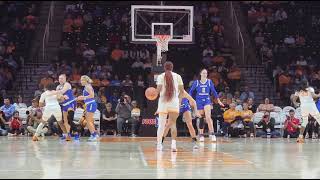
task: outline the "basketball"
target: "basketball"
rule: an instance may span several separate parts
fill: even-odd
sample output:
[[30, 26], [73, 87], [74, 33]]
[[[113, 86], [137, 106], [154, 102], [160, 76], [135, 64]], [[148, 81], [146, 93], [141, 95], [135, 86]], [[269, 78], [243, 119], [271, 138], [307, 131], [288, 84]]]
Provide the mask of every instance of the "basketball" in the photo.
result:
[[146, 98], [149, 100], [155, 100], [157, 97], [158, 96], [157, 91], [154, 87], [150, 87], [146, 89], [145, 94]]

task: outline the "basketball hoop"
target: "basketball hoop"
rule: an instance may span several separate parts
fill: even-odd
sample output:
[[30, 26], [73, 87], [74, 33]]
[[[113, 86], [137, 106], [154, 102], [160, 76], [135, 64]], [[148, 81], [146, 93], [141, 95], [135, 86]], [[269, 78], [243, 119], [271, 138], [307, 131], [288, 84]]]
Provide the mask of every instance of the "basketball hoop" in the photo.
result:
[[171, 35], [154, 35], [155, 40], [156, 38], [157, 54], [157, 65], [160, 65], [161, 63], [161, 53], [164, 52], [168, 51], [168, 44], [171, 39], [172, 39]]

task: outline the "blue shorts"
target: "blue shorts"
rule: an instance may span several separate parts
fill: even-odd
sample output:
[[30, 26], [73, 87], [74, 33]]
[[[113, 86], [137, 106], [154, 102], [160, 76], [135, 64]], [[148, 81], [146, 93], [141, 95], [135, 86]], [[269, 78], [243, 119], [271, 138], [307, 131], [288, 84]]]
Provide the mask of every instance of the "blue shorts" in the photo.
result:
[[62, 110], [63, 112], [67, 112], [70, 108], [73, 109], [74, 112], [76, 108], [76, 101], [74, 101], [69, 104], [65, 106], [62, 105]]
[[206, 105], [211, 105], [212, 103], [210, 99], [211, 98], [204, 98], [200, 99], [196, 99], [197, 109], [199, 110], [203, 110]]
[[90, 103], [85, 105], [86, 107], [86, 112], [94, 113], [97, 109], [97, 103], [96, 102], [92, 102]]
[[316, 103], [317, 108], [320, 113], [320, 99], [318, 99], [318, 101]]
[[180, 107], [180, 114], [182, 114], [188, 111], [192, 112], [191, 111], [191, 106], [188, 104], [182, 104]]

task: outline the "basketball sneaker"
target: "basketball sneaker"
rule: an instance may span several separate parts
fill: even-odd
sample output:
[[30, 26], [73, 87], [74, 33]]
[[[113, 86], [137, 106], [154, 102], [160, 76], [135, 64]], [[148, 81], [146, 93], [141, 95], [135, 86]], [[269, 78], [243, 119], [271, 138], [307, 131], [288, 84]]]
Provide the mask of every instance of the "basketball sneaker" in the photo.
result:
[[80, 135], [79, 134], [75, 134], [74, 136], [74, 140], [77, 141], [81, 140], [80, 139]]
[[163, 147], [164, 146], [160, 143], [161, 144], [157, 144], [157, 151], [162, 151]]
[[177, 152], [176, 144], [176, 140], [172, 140], [171, 147], [172, 152]]
[[67, 135], [63, 134], [60, 139], [61, 140], [66, 140], [66, 136]]
[[204, 142], [204, 136], [202, 135], [200, 135], [199, 141], [202, 142]]
[[93, 142], [94, 142], [98, 141], [98, 137], [99, 137], [96, 133], [95, 135], [91, 135], [88, 140], [88, 141]]
[[211, 142], [216, 142], [217, 140], [215, 135], [210, 135], [210, 138]]

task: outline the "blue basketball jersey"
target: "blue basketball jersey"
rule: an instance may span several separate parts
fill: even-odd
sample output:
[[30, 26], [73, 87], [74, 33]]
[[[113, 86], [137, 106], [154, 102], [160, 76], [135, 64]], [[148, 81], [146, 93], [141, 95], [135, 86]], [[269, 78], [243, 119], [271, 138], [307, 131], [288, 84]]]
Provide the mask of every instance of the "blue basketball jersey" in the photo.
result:
[[194, 91], [196, 91], [196, 99], [202, 99], [211, 98], [209, 97], [213, 94], [215, 98], [218, 98], [218, 95], [216, 90], [215, 89], [213, 82], [209, 79], [206, 79], [208, 80], [204, 83], [203, 83], [199, 80], [194, 81], [191, 88], [190, 87], [189, 93], [192, 97]]

